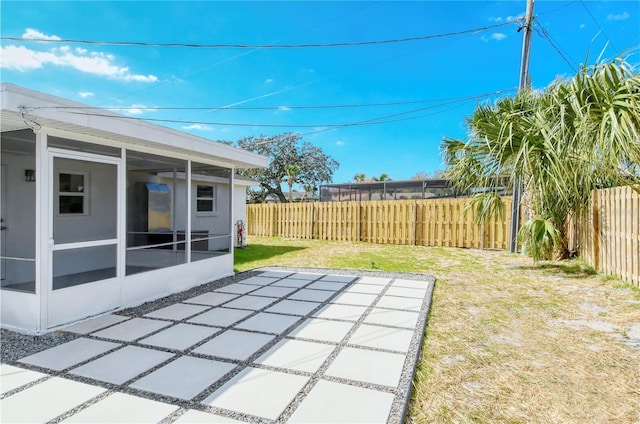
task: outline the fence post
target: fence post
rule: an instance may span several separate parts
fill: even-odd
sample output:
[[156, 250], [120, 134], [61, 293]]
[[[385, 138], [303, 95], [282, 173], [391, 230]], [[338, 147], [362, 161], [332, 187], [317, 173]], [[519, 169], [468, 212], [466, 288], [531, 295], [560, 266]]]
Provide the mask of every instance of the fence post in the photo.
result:
[[592, 247], [593, 266], [595, 269], [599, 269], [599, 253], [600, 226], [599, 219], [598, 196], [598, 191], [593, 189], [592, 196], [592, 223], [593, 227], [592, 234], [593, 234]]
[[414, 201], [412, 205], [413, 207], [413, 226], [412, 241], [412, 245], [416, 246], [417, 242], [417, 201]]

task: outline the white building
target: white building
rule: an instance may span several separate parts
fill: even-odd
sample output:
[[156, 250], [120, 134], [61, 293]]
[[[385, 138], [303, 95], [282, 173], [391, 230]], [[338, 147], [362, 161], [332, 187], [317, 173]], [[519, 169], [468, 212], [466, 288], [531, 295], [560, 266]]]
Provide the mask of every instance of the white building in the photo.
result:
[[131, 306], [233, 274], [233, 248], [237, 233], [236, 223], [245, 218], [245, 183], [234, 178], [236, 168], [267, 167], [269, 158], [196, 136], [10, 84], [3, 83], [0, 88], [1, 102], [0, 177], [1, 187], [0, 210], [1, 326], [29, 333], [43, 333], [65, 324], [109, 311]]

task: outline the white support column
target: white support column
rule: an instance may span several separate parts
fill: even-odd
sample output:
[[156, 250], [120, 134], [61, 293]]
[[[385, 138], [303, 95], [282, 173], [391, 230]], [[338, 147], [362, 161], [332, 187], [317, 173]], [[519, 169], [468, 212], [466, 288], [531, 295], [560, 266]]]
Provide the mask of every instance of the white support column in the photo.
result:
[[123, 284], [126, 274], [126, 260], [127, 238], [127, 215], [126, 211], [127, 205], [127, 186], [126, 182], [127, 178], [127, 165], [126, 150], [123, 146], [121, 149], [121, 161], [118, 168], [117, 185], [117, 200], [118, 198], [117, 212], [118, 216], [117, 221], [118, 234], [117, 255], [117, 270], [116, 272], [118, 288], [118, 302], [121, 306], [123, 302], [122, 292], [123, 290]]
[[235, 190], [235, 167], [232, 167], [231, 170], [229, 181], [230, 186], [229, 191], [229, 196], [230, 212], [229, 210], [230, 218], [230, 233], [231, 237], [230, 244], [230, 252], [233, 256], [237, 237], [237, 232], [235, 218], [235, 208], [234, 206], [235, 198], [234, 194]]
[[192, 161], [188, 159], [187, 163], [186, 174], [186, 207], [187, 205], [186, 216], [185, 241], [186, 245], [185, 246], [186, 263], [191, 263], [191, 247], [192, 207], [192, 182]]
[[40, 333], [46, 330], [48, 326], [48, 301], [51, 291], [51, 262], [50, 237], [51, 233], [50, 220], [52, 215], [51, 204], [52, 171], [50, 166], [47, 144], [47, 134], [43, 127], [36, 135], [36, 150], [35, 154], [36, 168], [35, 235], [35, 244], [36, 248], [35, 255], [35, 288], [39, 314], [37, 322], [36, 332]]

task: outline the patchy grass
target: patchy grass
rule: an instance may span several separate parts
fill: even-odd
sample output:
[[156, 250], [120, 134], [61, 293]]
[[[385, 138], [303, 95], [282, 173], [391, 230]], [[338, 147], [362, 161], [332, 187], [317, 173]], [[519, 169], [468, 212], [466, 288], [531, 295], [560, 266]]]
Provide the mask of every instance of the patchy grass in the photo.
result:
[[561, 262], [546, 262], [534, 267], [530, 259], [504, 252], [406, 246], [395, 246], [251, 237], [247, 248], [237, 250], [236, 271], [242, 271], [268, 265], [318, 267], [413, 272], [433, 275], [437, 278], [431, 310], [407, 419], [410, 423], [547, 423], [551, 422], [574, 423], [640, 423], [640, 340], [635, 339], [640, 331], [640, 290], [618, 280], [603, 276], [576, 260]]

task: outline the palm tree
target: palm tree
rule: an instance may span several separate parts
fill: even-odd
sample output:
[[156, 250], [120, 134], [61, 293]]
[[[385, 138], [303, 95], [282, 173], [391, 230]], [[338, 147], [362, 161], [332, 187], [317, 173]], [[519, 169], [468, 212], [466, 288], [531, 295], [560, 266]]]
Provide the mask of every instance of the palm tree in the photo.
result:
[[379, 177], [373, 177], [372, 179], [375, 181], [391, 181], [391, 179], [387, 173], [381, 173]]
[[300, 168], [295, 165], [290, 164], [285, 166], [286, 177], [286, 181], [289, 189], [289, 197], [288, 199], [290, 203], [292, 200], [292, 188], [294, 183], [298, 180], [300, 172]]
[[445, 138], [443, 144], [447, 175], [461, 192], [478, 187], [488, 188], [486, 192], [475, 195], [472, 203], [482, 219], [504, 208], [497, 192], [504, 180], [511, 188], [520, 177], [524, 182], [525, 201], [533, 214], [518, 233], [525, 249], [537, 260], [547, 258], [553, 250], [562, 256], [566, 255], [565, 223], [570, 214], [578, 213], [587, 204], [593, 189], [619, 184], [637, 184], [640, 180], [640, 78], [623, 59], [580, 68], [577, 75], [570, 81], [556, 81], [541, 92], [524, 91], [511, 98], [503, 98], [493, 105], [479, 105], [467, 122], [469, 134], [465, 140]]

